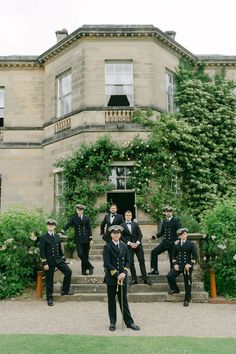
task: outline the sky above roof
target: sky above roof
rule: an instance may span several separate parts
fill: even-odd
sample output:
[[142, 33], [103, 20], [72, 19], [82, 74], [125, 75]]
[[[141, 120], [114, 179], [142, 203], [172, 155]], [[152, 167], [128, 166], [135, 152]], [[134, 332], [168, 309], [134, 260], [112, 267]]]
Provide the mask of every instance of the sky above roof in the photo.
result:
[[66, 28], [69, 34], [84, 24], [148, 24], [153, 25], [163, 31], [171, 30], [176, 31], [176, 41], [188, 50], [194, 54], [211, 54], [236, 55], [236, 35], [235, 22], [236, 4], [235, 0], [134, 0], [18, 0], [9, 0], [1, 2], [0, 13], [0, 56], [11, 55], [39, 55], [48, 49], [56, 43], [55, 31]]

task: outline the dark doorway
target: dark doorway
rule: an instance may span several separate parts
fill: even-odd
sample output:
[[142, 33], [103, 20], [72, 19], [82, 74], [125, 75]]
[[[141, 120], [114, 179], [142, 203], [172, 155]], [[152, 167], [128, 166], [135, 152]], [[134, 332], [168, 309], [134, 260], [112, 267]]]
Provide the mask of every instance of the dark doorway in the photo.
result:
[[125, 192], [121, 193], [117, 192], [111, 192], [107, 193], [107, 201], [109, 204], [113, 203], [117, 204], [118, 209], [118, 213], [123, 215], [124, 217], [125, 211], [129, 210], [132, 212], [133, 218], [134, 219], [136, 218], [135, 201], [135, 193], [133, 192]]

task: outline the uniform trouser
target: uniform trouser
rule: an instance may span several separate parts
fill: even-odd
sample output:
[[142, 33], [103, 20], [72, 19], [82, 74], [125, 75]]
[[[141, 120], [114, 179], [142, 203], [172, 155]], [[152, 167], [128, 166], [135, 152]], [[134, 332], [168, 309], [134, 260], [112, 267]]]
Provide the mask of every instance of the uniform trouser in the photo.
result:
[[134, 264], [134, 255], [136, 254], [139, 264], [141, 273], [143, 280], [145, 280], [147, 279], [147, 275], [145, 263], [144, 252], [143, 247], [141, 244], [136, 248], [131, 248], [129, 245], [128, 248], [129, 255], [130, 261], [130, 269], [131, 275], [133, 280], [137, 280], [136, 270]]
[[183, 273], [185, 288], [185, 301], [190, 301], [191, 297], [192, 276], [192, 269], [189, 269], [189, 274], [183, 271], [176, 271], [173, 267], [168, 274], [167, 277], [170, 288], [175, 291], [179, 291], [179, 289], [176, 283], [176, 279], [179, 274]]
[[88, 259], [89, 257], [90, 244], [89, 243], [85, 243], [81, 244], [76, 243], [77, 252], [78, 256], [81, 260], [81, 263], [82, 273], [85, 273], [87, 269], [89, 269], [93, 267], [91, 263], [90, 263]]
[[170, 266], [170, 270], [173, 266], [172, 261], [172, 257], [174, 245], [174, 242], [167, 243], [164, 239], [160, 244], [151, 251], [151, 269], [154, 269], [156, 272], [158, 269], [158, 255], [164, 253], [162, 252], [168, 251]]
[[[117, 319], [116, 306], [116, 295], [118, 295], [118, 300], [121, 312], [122, 312], [121, 291], [121, 287], [119, 284], [118, 289], [118, 293], [116, 293], [117, 289], [117, 285], [107, 285], [108, 303], [108, 310], [110, 322], [112, 324], [116, 324]], [[127, 326], [133, 323], [134, 322], [129, 309], [127, 295], [127, 286], [125, 283], [123, 286], [122, 284], [123, 290], [123, 316], [124, 322]]]
[[71, 270], [66, 263], [63, 262], [57, 265], [50, 265], [48, 271], [46, 271], [46, 294], [47, 300], [52, 299], [53, 297], [53, 281], [55, 269], [56, 267], [64, 274], [64, 278], [62, 288], [61, 290], [66, 293], [68, 292], [70, 288], [72, 271]]

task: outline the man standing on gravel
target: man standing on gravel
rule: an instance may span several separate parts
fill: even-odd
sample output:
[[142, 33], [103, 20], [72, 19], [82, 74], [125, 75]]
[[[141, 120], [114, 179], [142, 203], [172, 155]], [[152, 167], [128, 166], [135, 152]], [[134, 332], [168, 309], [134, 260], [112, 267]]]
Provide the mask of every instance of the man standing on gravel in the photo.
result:
[[46, 275], [46, 294], [47, 302], [49, 306], [53, 306], [53, 280], [54, 276], [55, 268], [58, 268], [64, 274], [64, 278], [61, 293], [61, 295], [72, 295], [75, 293], [70, 290], [71, 279], [72, 271], [65, 262], [65, 258], [62, 251], [60, 237], [59, 235], [55, 233], [56, 221], [52, 219], [48, 219], [46, 225], [47, 223], [47, 233], [40, 238], [40, 255], [41, 259]]
[[109, 231], [111, 234], [112, 241], [108, 243], [104, 246], [103, 255], [105, 274], [104, 282], [105, 282], [107, 286], [108, 302], [108, 309], [110, 322], [109, 331], [115, 331], [116, 327], [116, 322], [117, 318], [116, 311], [116, 295], [118, 295], [118, 299], [122, 315], [122, 320], [125, 324], [127, 328], [131, 328], [133, 330], [138, 330], [141, 328], [135, 324], [131, 315], [128, 304], [127, 293], [127, 283], [129, 262], [128, 249], [126, 244], [120, 242], [121, 232], [124, 228], [119, 225], [114, 225], [109, 227]]

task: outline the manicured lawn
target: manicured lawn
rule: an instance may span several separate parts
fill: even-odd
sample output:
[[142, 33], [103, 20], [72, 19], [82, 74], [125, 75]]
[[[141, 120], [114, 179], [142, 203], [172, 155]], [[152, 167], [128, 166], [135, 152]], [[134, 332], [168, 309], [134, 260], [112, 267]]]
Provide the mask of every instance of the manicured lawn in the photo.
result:
[[114, 335], [109, 337], [99, 336], [62, 335], [40, 335], [0, 334], [0, 353], [3, 354], [63, 354], [67, 353], [70, 354], [130, 354], [192, 354], [236, 354], [236, 338], [205, 338], [183, 337], [123, 337]]

